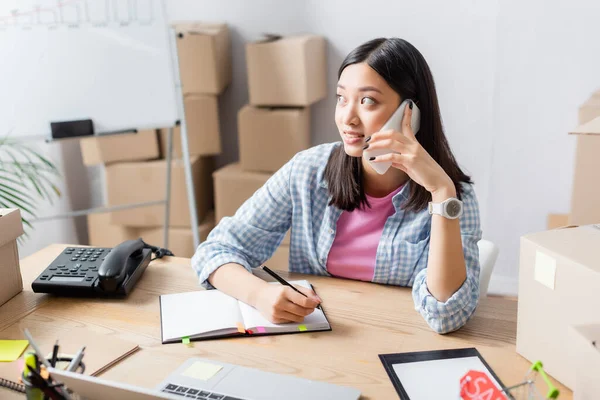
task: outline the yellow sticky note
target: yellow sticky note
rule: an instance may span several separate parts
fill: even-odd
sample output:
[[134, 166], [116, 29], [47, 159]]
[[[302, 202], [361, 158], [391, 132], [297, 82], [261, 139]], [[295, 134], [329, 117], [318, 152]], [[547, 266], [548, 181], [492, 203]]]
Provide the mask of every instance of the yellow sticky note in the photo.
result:
[[245, 333], [245, 329], [244, 325], [240, 322], [238, 322], [237, 325], [237, 329], [239, 333]]
[[188, 337], [183, 337], [182, 340], [183, 344], [190, 344], [190, 338]]
[[28, 340], [0, 340], [0, 362], [11, 362], [17, 360], [29, 344]]
[[222, 366], [205, 362], [196, 361], [183, 372], [183, 375], [193, 378], [202, 380], [206, 381], [212, 378], [218, 372], [222, 369]]
[[307, 327], [304, 325], [299, 325], [298, 328], [301, 331], [307, 331]]

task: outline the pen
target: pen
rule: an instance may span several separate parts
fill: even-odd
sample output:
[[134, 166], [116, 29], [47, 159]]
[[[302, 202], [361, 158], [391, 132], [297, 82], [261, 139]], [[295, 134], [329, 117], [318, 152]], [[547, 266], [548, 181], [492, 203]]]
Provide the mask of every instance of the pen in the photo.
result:
[[58, 345], [58, 340], [57, 340], [53, 348], [53, 350], [51, 362], [52, 367], [56, 367], [56, 365], [58, 353], [59, 346]]
[[84, 346], [83, 346], [71, 361], [66, 370], [67, 371], [71, 372], [76, 370], [79, 365], [80, 362], [83, 357], [83, 353], [84, 353], [86, 347]]
[[37, 355], [37, 357], [47, 368], [51, 367], [50, 363], [45, 359], [36, 343], [34, 341], [30, 333], [27, 328], [23, 331], [26, 337], [29, 341], [34, 350]]
[[[295, 291], [303, 296], [308, 298], [308, 296], [300, 291], [280, 276], [266, 266], [263, 265], [262, 267], [264, 271], [274, 278], [280, 283], [291, 288]], [[316, 307], [320, 309], [321, 309], [321, 305], [320, 304]]]

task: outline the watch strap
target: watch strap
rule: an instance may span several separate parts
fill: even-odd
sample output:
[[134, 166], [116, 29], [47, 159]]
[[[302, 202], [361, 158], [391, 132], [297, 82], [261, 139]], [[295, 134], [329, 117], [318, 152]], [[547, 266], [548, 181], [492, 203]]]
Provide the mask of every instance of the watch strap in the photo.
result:
[[429, 202], [428, 209], [429, 207], [429, 214], [442, 215], [443, 217], [444, 213], [444, 203], [437, 203]]

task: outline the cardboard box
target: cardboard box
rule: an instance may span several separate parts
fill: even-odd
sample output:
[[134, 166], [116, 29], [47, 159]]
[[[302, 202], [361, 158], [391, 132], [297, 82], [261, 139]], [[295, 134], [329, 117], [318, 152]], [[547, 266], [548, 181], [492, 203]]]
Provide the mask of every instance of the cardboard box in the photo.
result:
[[598, 292], [600, 282], [600, 225], [592, 225], [559, 229], [535, 233], [521, 237], [520, 258], [518, 315], [516, 351], [532, 362], [541, 360], [546, 371], [570, 389], [575, 387], [575, 370], [567, 344], [569, 340], [568, 327], [572, 325], [597, 323], [599, 319], [600, 299]]
[[258, 106], [307, 106], [325, 97], [327, 92], [326, 75], [327, 71], [326, 52], [326, 41], [322, 36], [312, 35], [300, 35], [296, 36], [270, 38], [263, 41], [246, 43], [246, 58], [250, 104]]
[[156, 130], [144, 130], [137, 133], [118, 134], [110, 135], [103, 137], [92, 137], [80, 139], [80, 147], [84, 165], [89, 165], [106, 164], [119, 161], [135, 161], [157, 159], [159, 156], [159, 150]]
[[[180, 257], [191, 258], [194, 254], [196, 249], [193, 242], [193, 236], [191, 228], [180, 228], [170, 227], [168, 231], [168, 244], [167, 248], [172, 251], [175, 256]], [[162, 247], [164, 244], [164, 229], [162, 228], [143, 228], [138, 230], [139, 235], [145, 242], [153, 245]], [[214, 212], [206, 217], [199, 226], [198, 229], [200, 242], [205, 241], [208, 235], [215, 225]]]
[[568, 226], [569, 224], [569, 215], [567, 214], [549, 214], [547, 217], [547, 229], [549, 230]]
[[597, 399], [600, 394], [600, 381], [597, 376], [600, 371], [600, 318], [597, 324], [574, 326], [569, 327], [569, 348], [572, 355], [572, 361], [575, 368], [575, 377], [574, 400], [590, 400]]
[[275, 252], [271, 258], [265, 262], [270, 268], [276, 270], [285, 271], [289, 270], [289, 245], [282, 244]]
[[[214, 172], [213, 177], [214, 181], [215, 199], [215, 217], [217, 224], [224, 216], [233, 216], [239, 207], [248, 199], [260, 188], [265, 184], [272, 174], [267, 173], [243, 171], [239, 163], [232, 163]], [[289, 231], [281, 244], [289, 244]]]
[[578, 111], [578, 123], [583, 124], [588, 122], [595, 118], [600, 116], [600, 90], [596, 90], [579, 108]]
[[246, 105], [238, 112], [238, 132], [241, 169], [248, 171], [275, 172], [280, 168], [297, 153], [310, 147], [310, 113], [308, 108], [262, 108]]
[[188, 23], [175, 24], [175, 29], [178, 35], [177, 44], [179, 67], [183, 93], [187, 94], [191, 93], [220, 94], [228, 85], [231, 81], [232, 76], [231, 55], [231, 43], [229, 30], [226, 24]]
[[137, 239], [139, 236], [136, 228], [127, 227], [114, 224], [111, 221], [111, 214], [107, 212], [108, 213], [102, 213], [90, 214], [87, 216], [89, 245], [100, 247], [113, 247], [127, 240]]
[[600, 223], [600, 185], [597, 184], [600, 180], [600, 140], [600, 116], [579, 126], [569, 133], [577, 135], [577, 140], [576, 157], [571, 202], [571, 208], [570, 212], [569, 223], [573, 225], [579, 225]]
[[[217, 98], [213, 95], [203, 95], [194, 94], [184, 96], [184, 103], [187, 126], [188, 142], [189, 155], [216, 155], [221, 153], [221, 141]], [[175, 127], [173, 134], [173, 147], [172, 158], [182, 158], [182, 148], [180, 131], [180, 127]], [[168, 129], [161, 129], [159, 132], [161, 158], [166, 158], [167, 152], [167, 141]]]
[[[123, 163], [113, 164], [106, 167], [106, 179], [108, 204], [112, 206], [153, 201], [161, 201], [165, 199], [167, 161], [159, 160], [142, 163]], [[209, 157], [195, 157], [190, 158], [198, 219], [201, 222], [213, 208], [213, 187], [211, 174], [214, 170], [214, 160]], [[173, 160], [171, 174], [170, 227], [190, 227], [190, 217], [185, 176], [183, 160]], [[164, 204], [135, 208], [111, 212], [111, 223], [131, 227], [158, 227], [164, 225]]]
[[24, 233], [19, 209], [12, 209], [0, 208], [0, 271], [2, 278], [0, 281], [0, 305], [5, 303], [23, 290], [23, 285], [19, 261], [17, 242], [17, 238]]

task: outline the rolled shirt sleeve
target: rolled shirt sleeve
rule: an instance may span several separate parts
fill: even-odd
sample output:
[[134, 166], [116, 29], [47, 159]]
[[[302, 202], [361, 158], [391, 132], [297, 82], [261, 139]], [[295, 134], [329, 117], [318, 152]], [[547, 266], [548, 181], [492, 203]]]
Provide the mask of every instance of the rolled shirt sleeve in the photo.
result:
[[480, 271], [478, 242], [482, 236], [478, 203], [472, 185], [463, 184], [463, 214], [460, 220], [461, 235], [466, 268], [467, 272], [467, 278], [460, 288], [445, 302], [440, 302], [429, 292], [426, 281], [427, 273], [427, 256], [429, 249], [429, 244], [419, 262], [418, 272], [415, 278], [412, 291], [415, 307], [433, 330], [439, 333], [448, 333], [456, 330], [464, 326], [476, 309], [479, 299], [479, 275]]
[[191, 261], [200, 283], [204, 288], [212, 288], [207, 279], [216, 269], [225, 264], [232, 263], [240, 264], [250, 271], [270, 258], [280, 244], [291, 225], [292, 205], [289, 180], [295, 157], [268, 179], [266, 183], [247, 200], [243, 204], [232, 217], [224, 217], [212, 231], [204, 242], [199, 245]]

